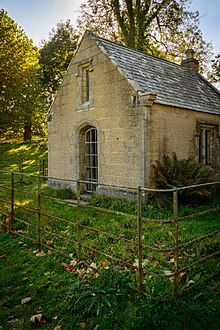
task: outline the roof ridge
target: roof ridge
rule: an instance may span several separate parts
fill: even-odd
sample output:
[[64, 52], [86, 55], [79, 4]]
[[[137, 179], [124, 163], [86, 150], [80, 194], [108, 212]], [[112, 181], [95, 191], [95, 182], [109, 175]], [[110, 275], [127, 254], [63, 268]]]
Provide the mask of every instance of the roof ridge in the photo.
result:
[[188, 68], [184, 67], [179, 64], [157, 56], [146, 53], [144, 51], [138, 50], [134, 48], [130, 47], [127, 46], [116, 42], [99, 36], [95, 33], [93, 31], [87, 30], [85, 31], [90, 35], [97, 41], [101, 43], [104, 48], [103, 41], [117, 46], [125, 49], [132, 52], [137, 53], [144, 56], [152, 58], [156, 60], [162, 61], [167, 63], [173, 65], [189, 70]]
[[220, 91], [216, 88], [204, 77], [200, 74], [193, 72], [192, 70], [181, 65], [140, 51], [98, 36], [93, 31], [86, 31], [87, 34], [107, 57], [117, 69], [127, 80], [134, 90], [142, 93], [151, 92], [158, 94], [155, 103], [168, 105], [204, 112], [220, 114]]

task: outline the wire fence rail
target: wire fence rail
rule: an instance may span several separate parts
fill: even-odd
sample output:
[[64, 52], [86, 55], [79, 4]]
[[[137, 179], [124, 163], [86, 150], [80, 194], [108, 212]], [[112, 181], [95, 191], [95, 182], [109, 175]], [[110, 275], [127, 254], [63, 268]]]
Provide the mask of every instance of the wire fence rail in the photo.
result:
[[[220, 242], [219, 238], [220, 228], [219, 224], [220, 202], [208, 209], [203, 210], [190, 208], [187, 214], [181, 214], [182, 210], [178, 202], [178, 195], [183, 191], [202, 188], [200, 185], [162, 190], [157, 190], [140, 187], [134, 188], [109, 185], [94, 184], [117, 190], [128, 190], [134, 194], [136, 202], [133, 212], [125, 212], [84, 203], [82, 199], [81, 185], [89, 183], [82, 180], [73, 181], [77, 187], [75, 201], [62, 200], [49, 194], [47, 184], [48, 177], [40, 175], [32, 175], [21, 172], [14, 172], [0, 171], [1, 178], [0, 183], [0, 216], [1, 224], [13, 233], [33, 242], [40, 249], [44, 247], [51, 251], [54, 251], [71, 260], [83, 261], [85, 265], [96, 270], [100, 267], [108, 267], [111, 263], [131, 274], [132, 287], [157, 299], [165, 299], [171, 296], [177, 297], [185, 291], [193, 288], [197, 285], [219, 273]], [[153, 205], [148, 203], [148, 197], [150, 193], [163, 194], [170, 194], [172, 201], [172, 208], [167, 212], [160, 212]], [[220, 182], [205, 184], [205, 187], [214, 187], [215, 193], [220, 186]], [[22, 183], [20, 179], [22, 173]]]

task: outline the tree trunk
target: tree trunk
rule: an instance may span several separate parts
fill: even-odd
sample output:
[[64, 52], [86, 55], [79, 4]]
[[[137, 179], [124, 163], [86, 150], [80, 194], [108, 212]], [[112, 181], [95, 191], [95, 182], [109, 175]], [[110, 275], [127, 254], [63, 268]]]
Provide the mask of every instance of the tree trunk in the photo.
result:
[[32, 138], [32, 133], [31, 124], [25, 124], [24, 129], [23, 140], [26, 141], [31, 140]]

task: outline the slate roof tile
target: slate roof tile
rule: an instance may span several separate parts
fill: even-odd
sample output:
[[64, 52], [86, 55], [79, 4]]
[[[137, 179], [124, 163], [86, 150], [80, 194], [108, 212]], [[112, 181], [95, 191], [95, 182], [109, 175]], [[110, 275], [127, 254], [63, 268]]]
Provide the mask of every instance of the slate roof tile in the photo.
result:
[[92, 37], [96, 43], [118, 69], [128, 80], [135, 90], [142, 92], [151, 92], [157, 94], [156, 103], [173, 106], [205, 112], [220, 114], [220, 92], [213, 86], [202, 76], [183, 66], [137, 51], [96, 36], [94, 33], [87, 31]]

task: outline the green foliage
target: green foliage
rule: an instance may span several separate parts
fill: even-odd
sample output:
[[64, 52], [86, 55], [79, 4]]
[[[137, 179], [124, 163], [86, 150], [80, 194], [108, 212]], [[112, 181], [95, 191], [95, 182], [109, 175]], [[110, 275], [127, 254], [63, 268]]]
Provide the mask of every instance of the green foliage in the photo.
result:
[[104, 208], [117, 211], [126, 213], [135, 214], [137, 213], [136, 209], [137, 207], [136, 203], [135, 203], [124, 198], [113, 197], [109, 197], [104, 195], [97, 194], [93, 194], [91, 199], [90, 204], [96, 206], [103, 208]]
[[212, 60], [212, 71], [210, 75], [209, 74], [209, 79], [214, 83], [219, 83], [220, 81], [220, 53], [217, 55], [216, 55], [214, 60]]
[[70, 190], [72, 189], [67, 188], [65, 189], [56, 189], [54, 190], [55, 196], [56, 197], [60, 199], [71, 199], [76, 198], [76, 195]]
[[[187, 159], [178, 160], [176, 154], [174, 153], [171, 159], [170, 156], [166, 155], [163, 156], [163, 162], [157, 161], [152, 165], [151, 180], [151, 184], [154, 188], [163, 189], [168, 189], [176, 187], [182, 187], [201, 184], [209, 182], [212, 180], [213, 170], [210, 166], [205, 165], [195, 162], [194, 158], [191, 156]], [[198, 189], [188, 189], [185, 191], [179, 191], [179, 195], [181, 202], [185, 204], [190, 203], [197, 203], [211, 196], [211, 189], [206, 187], [202, 188], [201, 187]]]
[[205, 42], [201, 31], [199, 28], [199, 15], [198, 11], [193, 12], [188, 9], [190, 4], [191, 0], [164, 0], [160, 1], [154, 0], [147, 1], [141, 0], [137, 1], [131, 0], [100, 0], [96, 1], [92, 0], [88, 0], [80, 6], [82, 10], [81, 15], [78, 19], [78, 25], [80, 30], [89, 29], [103, 36], [124, 44], [129, 47], [137, 49], [156, 56], [165, 58], [179, 63], [182, 59], [183, 55], [187, 48], [194, 48], [200, 63], [200, 70], [204, 71], [204, 65], [209, 59], [211, 51], [211, 44]]
[[17, 133], [23, 134], [25, 140], [31, 139], [31, 134], [41, 134], [43, 130], [44, 117], [43, 116], [43, 102], [41, 98], [41, 87], [38, 74], [38, 61], [39, 55], [38, 51], [33, 45], [32, 41], [28, 39], [24, 32], [7, 14], [2, 8], [0, 11], [0, 41], [1, 45], [0, 50], [0, 75], [1, 79], [0, 102], [0, 112], [1, 120], [0, 135], [4, 134], [9, 131]]
[[74, 312], [80, 312], [87, 317], [101, 316], [107, 313], [113, 315], [117, 311], [117, 307], [121, 301], [125, 300], [127, 295], [130, 293], [130, 288], [127, 280], [128, 274], [122, 273], [119, 267], [113, 266], [107, 269], [103, 269], [98, 273], [92, 274], [96, 276], [90, 276], [90, 280], [86, 282], [79, 283], [71, 287], [67, 295], [70, 303], [70, 308], [74, 314]]
[[40, 50], [40, 63], [41, 69], [42, 81], [44, 88], [44, 93], [48, 103], [50, 103], [54, 96], [67, 70], [68, 66], [76, 48], [78, 37], [76, 32], [68, 19], [65, 23], [61, 22], [57, 24], [56, 29], [51, 30], [48, 42], [45, 39], [42, 43], [42, 46]]

